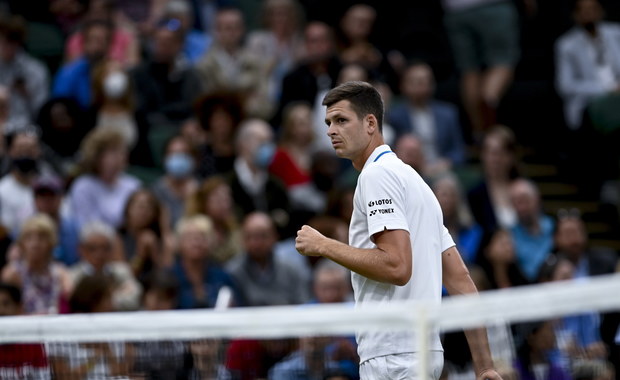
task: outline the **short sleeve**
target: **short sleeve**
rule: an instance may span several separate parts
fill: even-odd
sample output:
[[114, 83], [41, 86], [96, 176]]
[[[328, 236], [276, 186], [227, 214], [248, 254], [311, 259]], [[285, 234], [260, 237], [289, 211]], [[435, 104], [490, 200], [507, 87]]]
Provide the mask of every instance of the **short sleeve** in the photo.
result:
[[409, 231], [409, 226], [406, 219], [406, 196], [403, 182], [395, 171], [389, 169], [382, 166], [377, 165], [366, 168], [360, 180], [362, 200], [368, 225], [368, 232], [371, 239], [374, 234], [386, 230], [395, 230], [400, 229]]
[[445, 226], [442, 226], [443, 232], [442, 230], [441, 247], [441, 252], [445, 252], [448, 249], [456, 245], [448, 230]]

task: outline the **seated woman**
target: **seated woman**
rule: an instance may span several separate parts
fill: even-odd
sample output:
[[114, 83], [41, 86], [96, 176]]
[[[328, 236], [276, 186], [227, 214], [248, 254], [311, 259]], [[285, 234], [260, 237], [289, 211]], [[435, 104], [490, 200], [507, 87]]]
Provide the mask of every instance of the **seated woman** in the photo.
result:
[[69, 191], [69, 204], [80, 228], [87, 223], [93, 221], [102, 221], [116, 228], [122, 224], [125, 205], [131, 194], [142, 185], [136, 177], [125, 173], [128, 151], [125, 139], [117, 130], [97, 129], [89, 133], [84, 140], [80, 148], [83, 174], [76, 178]]
[[55, 224], [48, 215], [38, 214], [26, 220], [22, 227], [17, 243], [20, 250], [20, 258], [8, 264], [3, 270], [1, 276], [1, 281], [19, 287], [22, 292], [24, 314], [56, 314], [68, 311], [67, 302], [72, 290], [71, 279], [65, 266], [53, 261], [53, 250], [57, 243], [57, 232]]
[[134, 274], [138, 279], [145, 280], [149, 272], [158, 268], [170, 267], [172, 263], [172, 252], [166, 244], [169, 233], [166, 223], [166, 215], [159, 201], [149, 189], [137, 189], [128, 199], [124, 213], [124, 222], [119, 231], [119, 236], [122, 241], [125, 255], [131, 266]]
[[209, 218], [203, 215], [190, 216], [180, 220], [176, 230], [178, 242], [179, 257], [173, 268], [173, 272], [179, 280], [180, 285], [178, 309], [199, 308], [211, 308], [215, 307], [221, 288], [228, 287], [233, 293], [232, 304], [237, 306], [241, 304], [241, 297], [237, 287], [230, 275], [209, 258], [215, 241], [213, 224]]
[[186, 212], [187, 217], [202, 214], [208, 216], [213, 224], [215, 244], [213, 244], [210, 258], [216, 262], [223, 265], [236, 255], [242, 250], [241, 243], [241, 235], [237, 218], [233, 208], [234, 202], [230, 187], [226, 181], [220, 176], [212, 176], [204, 182], [200, 188], [196, 191], [188, 201]]

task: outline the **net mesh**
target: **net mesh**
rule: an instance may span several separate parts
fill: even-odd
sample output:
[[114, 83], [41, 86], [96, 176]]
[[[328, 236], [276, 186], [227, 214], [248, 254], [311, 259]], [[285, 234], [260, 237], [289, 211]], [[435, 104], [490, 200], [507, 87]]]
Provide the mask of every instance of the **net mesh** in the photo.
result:
[[[443, 377], [447, 379], [475, 379], [475, 373], [463, 331], [485, 327], [495, 364], [506, 380], [529, 379], [613, 379], [618, 352], [615, 337], [618, 326], [617, 312], [620, 308], [620, 276], [610, 275], [587, 280], [556, 283], [485, 292], [477, 296], [448, 297], [439, 305], [404, 303], [355, 307], [351, 304], [151, 312], [84, 314], [0, 318], [0, 379], [328, 379], [337, 380], [358, 378], [359, 365], [354, 334], [358, 331], [388, 331], [403, 334], [415, 333], [420, 345], [428, 347], [428, 333], [439, 329], [444, 349]], [[424, 369], [423, 373], [433, 373], [432, 356], [422, 355], [423, 362], [412, 364]]]

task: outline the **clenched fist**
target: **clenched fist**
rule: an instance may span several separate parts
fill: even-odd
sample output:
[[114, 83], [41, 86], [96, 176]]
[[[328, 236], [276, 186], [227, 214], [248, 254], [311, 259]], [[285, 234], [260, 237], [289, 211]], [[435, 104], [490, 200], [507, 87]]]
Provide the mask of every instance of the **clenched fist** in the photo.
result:
[[297, 236], [295, 242], [295, 247], [300, 254], [307, 256], [321, 256], [321, 246], [327, 238], [315, 229], [309, 226], [305, 225], [297, 232]]

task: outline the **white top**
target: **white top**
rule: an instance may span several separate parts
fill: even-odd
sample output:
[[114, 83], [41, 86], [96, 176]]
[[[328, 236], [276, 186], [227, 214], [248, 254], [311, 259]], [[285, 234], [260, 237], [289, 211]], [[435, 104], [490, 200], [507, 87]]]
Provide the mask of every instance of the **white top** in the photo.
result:
[[[390, 149], [388, 145], [383, 145], [376, 148], [366, 162], [359, 176], [354, 196], [354, 207], [349, 232], [349, 244], [355, 247], [368, 249], [376, 247], [372, 239], [372, 235], [385, 229], [392, 230], [401, 229], [409, 232], [411, 241], [413, 257], [413, 272], [409, 283], [403, 287], [375, 281], [352, 272], [352, 280], [356, 304], [367, 302], [387, 303], [396, 300], [421, 300], [432, 303], [441, 303], [442, 275], [442, 252], [455, 245], [443, 223], [441, 208], [432, 191], [415, 170], [401, 161]], [[388, 332], [367, 332], [357, 333], [358, 349], [361, 362], [380, 356], [418, 351], [416, 336], [402, 331]], [[432, 331], [429, 349], [435, 351], [443, 351], [437, 331]]]
[[16, 238], [22, 225], [27, 219], [34, 214], [35, 210], [33, 191], [31, 187], [22, 184], [16, 180], [13, 174], [9, 173], [0, 179], [0, 221], [9, 231]]

